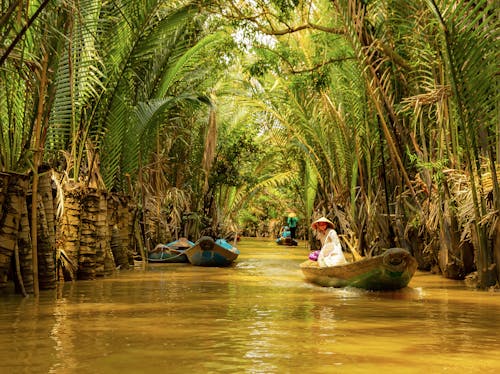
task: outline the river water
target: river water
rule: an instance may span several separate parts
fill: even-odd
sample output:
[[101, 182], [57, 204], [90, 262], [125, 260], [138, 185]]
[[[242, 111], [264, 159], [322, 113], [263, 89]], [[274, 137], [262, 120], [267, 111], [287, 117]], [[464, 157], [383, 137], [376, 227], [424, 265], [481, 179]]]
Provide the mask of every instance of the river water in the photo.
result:
[[500, 371], [500, 293], [468, 290], [463, 282], [447, 280], [435, 275], [417, 271], [408, 288], [395, 292], [370, 292], [361, 290], [325, 288], [306, 283], [298, 266], [309, 254], [303, 243], [297, 247], [281, 247], [270, 241], [244, 238], [238, 245], [241, 253], [234, 266], [227, 268], [205, 268], [182, 264], [151, 264], [144, 268], [121, 272], [112, 277], [93, 281], [67, 282], [54, 291], [42, 291], [38, 299], [9, 294], [0, 295], [0, 374], [30, 373], [272, 373], [496, 373]]

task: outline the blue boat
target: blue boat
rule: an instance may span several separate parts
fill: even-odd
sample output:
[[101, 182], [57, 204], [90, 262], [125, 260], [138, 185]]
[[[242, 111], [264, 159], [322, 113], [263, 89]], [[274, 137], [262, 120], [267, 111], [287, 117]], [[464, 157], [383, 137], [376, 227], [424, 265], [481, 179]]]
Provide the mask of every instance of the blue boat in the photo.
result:
[[185, 253], [189, 261], [192, 265], [199, 266], [205, 266], [220, 267], [229, 266], [237, 258], [240, 253], [238, 249], [230, 244], [225, 239], [219, 239], [215, 240], [212, 238], [207, 236], [203, 236], [190, 248]]
[[187, 249], [188, 249], [195, 244], [185, 238], [181, 238], [175, 241], [165, 244], [160, 244], [156, 246], [153, 250], [148, 253], [148, 262], [161, 263], [185, 263], [189, 262], [187, 257], [185, 253]]

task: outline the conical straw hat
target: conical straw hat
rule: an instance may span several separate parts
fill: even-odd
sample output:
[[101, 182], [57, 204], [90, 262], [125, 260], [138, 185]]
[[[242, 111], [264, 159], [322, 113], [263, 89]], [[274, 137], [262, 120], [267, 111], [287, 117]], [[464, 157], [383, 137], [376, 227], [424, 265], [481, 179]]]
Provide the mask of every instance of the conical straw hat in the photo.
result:
[[334, 224], [330, 220], [325, 217], [322, 217], [318, 219], [311, 224], [311, 228], [314, 230], [318, 229], [317, 228], [317, 224], [321, 222], [326, 222], [328, 227], [333, 228], [334, 228]]

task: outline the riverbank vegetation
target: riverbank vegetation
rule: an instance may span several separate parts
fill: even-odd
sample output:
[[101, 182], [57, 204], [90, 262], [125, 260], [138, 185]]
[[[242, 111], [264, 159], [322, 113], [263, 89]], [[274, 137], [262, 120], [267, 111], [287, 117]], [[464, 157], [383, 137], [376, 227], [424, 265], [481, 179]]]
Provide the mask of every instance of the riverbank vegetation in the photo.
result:
[[446, 277], [460, 280], [475, 273], [479, 289], [498, 285], [500, 256], [499, 184], [500, 124], [498, 117], [498, 21], [494, 1], [442, 0], [367, 1], [353, 0], [232, 0], [164, 1], [40, 0], [3, 2], [1, 6], [0, 43], [0, 289], [13, 280], [19, 293], [35, 295], [63, 280], [92, 279], [112, 273], [116, 267], [126, 268], [156, 245], [184, 235], [194, 240], [207, 230], [229, 237], [236, 233], [260, 236], [274, 236], [290, 209], [299, 214], [301, 237], [308, 238], [308, 222], [320, 214], [335, 220], [344, 245], [365, 255], [390, 247], [405, 247], [418, 259], [420, 269], [438, 271]]

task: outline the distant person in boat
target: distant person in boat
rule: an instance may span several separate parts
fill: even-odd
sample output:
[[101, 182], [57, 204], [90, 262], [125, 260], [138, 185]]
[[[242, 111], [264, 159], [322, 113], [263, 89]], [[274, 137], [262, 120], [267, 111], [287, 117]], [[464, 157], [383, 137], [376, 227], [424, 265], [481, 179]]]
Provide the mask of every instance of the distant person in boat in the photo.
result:
[[286, 238], [290, 238], [291, 236], [291, 232], [288, 226], [284, 226], [282, 230], [281, 237]]
[[319, 267], [328, 267], [343, 264], [347, 262], [344, 256], [338, 235], [334, 229], [334, 224], [325, 217], [321, 217], [312, 223], [311, 228], [316, 231], [316, 237], [321, 241], [321, 249], [317, 259]]
[[296, 237], [296, 233], [298, 221], [298, 218], [294, 212], [292, 212], [288, 215], [287, 220], [287, 224], [290, 229], [291, 237], [293, 239], [297, 238]]

